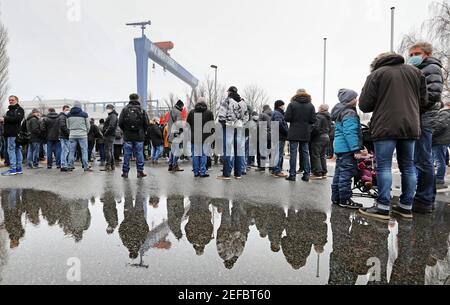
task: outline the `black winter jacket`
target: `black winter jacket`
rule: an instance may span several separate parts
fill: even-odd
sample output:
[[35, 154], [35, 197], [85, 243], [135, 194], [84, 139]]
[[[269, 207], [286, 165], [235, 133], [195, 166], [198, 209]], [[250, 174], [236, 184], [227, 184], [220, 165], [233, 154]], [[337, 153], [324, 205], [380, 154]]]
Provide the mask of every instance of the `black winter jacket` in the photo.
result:
[[433, 135], [433, 145], [450, 145], [450, 109], [445, 109], [440, 111], [439, 111], [438, 115], [435, 121], [435, 127]]
[[43, 135], [46, 137], [47, 141], [59, 141], [60, 126], [58, 125], [60, 124], [59, 120], [59, 116], [56, 112], [52, 112], [47, 114], [47, 115], [43, 120], [42, 125], [43, 131]]
[[288, 135], [288, 140], [291, 141], [309, 142], [310, 140], [312, 128], [316, 121], [316, 113], [315, 108], [311, 101], [311, 96], [305, 93], [300, 95], [295, 96], [292, 101], [289, 105], [286, 112], [285, 117], [286, 121], [290, 124]]
[[428, 104], [427, 91], [425, 77], [417, 68], [406, 64], [404, 59], [401, 55], [391, 54], [378, 59], [374, 64], [374, 71], [368, 77], [360, 97], [359, 108], [365, 113], [373, 113], [371, 121], [371, 135], [373, 140], [393, 139], [406, 140], [420, 139], [421, 133], [421, 129], [420, 114], [427, 110]]
[[332, 122], [331, 118], [331, 114], [328, 112], [320, 112], [316, 114], [316, 116], [317, 120], [313, 127], [313, 129], [311, 137], [312, 140], [323, 135], [325, 135], [329, 136], [331, 131]]
[[68, 116], [63, 112], [62, 111], [59, 115], [59, 134], [61, 139], [65, 139], [68, 140], [70, 135], [70, 131], [67, 127], [67, 120]]
[[[206, 123], [210, 122], [214, 122], [214, 116], [212, 112], [208, 109], [206, 103], [200, 102], [195, 105], [195, 109], [191, 110], [188, 115], [187, 119], [187, 123], [188, 123], [190, 127], [191, 139], [191, 144], [199, 144], [200, 138], [195, 140], [195, 134], [196, 132], [201, 135], [202, 145], [208, 137], [213, 133], [209, 132], [204, 132], [204, 128]], [[197, 125], [195, 119], [196, 115], [201, 116], [201, 125]], [[200, 124], [200, 119], [199, 122]]]
[[435, 122], [439, 114], [439, 111], [442, 107], [443, 78], [442, 69], [442, 65], [441, 61], [433, 57], [429, 57], [423, 61], [423, 63], [417, 67], [421, 70], [425, 77], [427, 86], [429, 103], [427, 109], [422, 115], [422, 126], [425, 127], [435, 129]]
[[150, 124], [148, 131], [149, 137], [153, 147], [155, 147], [160, 146], [164, 144], [163, 133], [162, 129], [161, 129], [160, 125], [156, 124]]
[[90, 129], [88, 133], [88, 141], [91, 142], [95, 142], [96, 139], [103, 139], [103, 135], [98, 126], [94, 124], [91, 124]]
[[116, 131], [118, 124], [118, 114], [115, 110], [108, 114], [108, 116], [105, 121], [104, 126], [102, 131], [105, 138], [111, 137], [115, 137]]
[[20, 130], [20, 128], [21, 124], [25, 117], [25, 113], [23, 108], [18, 104], [17, 104], [13, 106], [11, 105], [7, 108], [9, 109], [6, 113], [4, 117], [4, 137], [17, 137]]
[[38, 143], [42, 142], [43, 138], [42, 137], [42, 130], [41, 121], [37, 117], [30, 114], [27, 119], [27, 125], [26, 123], [27, 131], [30, 136], [30, 143]]
[[288, 135], [289, 127], [285, 119], [285, 112], [281, 109], [275, 109], [273, 112], [271, 121], [278, 122], [279, 126], [279, 140], [282, 141], [286, 141]]
[[148, 127], [149, 121], [147, 113], [141, 108], [142, 114], [141, 122], [139, 124], [139, 130], [132, 130], [125, 126], [125, 116], [131, 107], [141, 107], [140, 101], [130, 101], [129, 103], [122, 111], [119, 118], [119, 126], [123, 132], [124, 136], [124, 142], [145, 142], [145, 134]]

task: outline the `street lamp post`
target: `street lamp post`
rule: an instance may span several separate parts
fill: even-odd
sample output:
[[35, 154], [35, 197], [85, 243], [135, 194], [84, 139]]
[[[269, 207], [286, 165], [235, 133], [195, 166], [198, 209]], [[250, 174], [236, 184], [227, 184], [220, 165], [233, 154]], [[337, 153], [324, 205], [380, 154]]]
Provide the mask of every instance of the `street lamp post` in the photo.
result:
[[215, 70], [215, 80], [214, 87], [215, 85], [214, 97], [216, 103], [217, 101], [217, 74], [218, 66], [214, 65], [211, 65], [211, 68]]
[[395, 7], [391, 7], [391, 52], [394, 52], [394, 44], [395, 26]]
[[327, 63], [327, 38], [324, 38], [324, 60], [323, 83], [323, 99], [322, 104], [326, 104], [326, 81]]

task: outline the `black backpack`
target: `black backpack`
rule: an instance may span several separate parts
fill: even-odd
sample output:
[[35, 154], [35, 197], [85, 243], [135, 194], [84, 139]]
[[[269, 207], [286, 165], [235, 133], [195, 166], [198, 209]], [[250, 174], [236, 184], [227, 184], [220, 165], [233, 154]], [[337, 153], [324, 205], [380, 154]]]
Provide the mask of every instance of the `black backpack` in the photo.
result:
[[124, 116], [124, 125], [126, 129], [133, 131], [138, 131], [143, 128], [144, 115], [143, 111], [140, 106], [130, 105], [123, 110], [125, 111]]
[[19, 146], [24, 146], [28, 144], [30, 140], [31, 136], [27, 129], [27, 120], [23, 120], [23, 121], [20, 127], [20, 130], [17, 137], [16, 138], [16, 144]]

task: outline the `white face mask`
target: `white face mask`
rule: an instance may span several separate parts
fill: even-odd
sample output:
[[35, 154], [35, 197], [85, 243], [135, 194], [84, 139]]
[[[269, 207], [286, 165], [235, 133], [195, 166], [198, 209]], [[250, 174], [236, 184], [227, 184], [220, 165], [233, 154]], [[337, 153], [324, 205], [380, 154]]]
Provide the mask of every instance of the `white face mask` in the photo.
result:
[[68, 111], [63, 112], [67, 115], [71, 112], [69, 111]]
[[108, 114], [113, 112], [113, 110], [111, 109], [107, 109], [107, 112]]

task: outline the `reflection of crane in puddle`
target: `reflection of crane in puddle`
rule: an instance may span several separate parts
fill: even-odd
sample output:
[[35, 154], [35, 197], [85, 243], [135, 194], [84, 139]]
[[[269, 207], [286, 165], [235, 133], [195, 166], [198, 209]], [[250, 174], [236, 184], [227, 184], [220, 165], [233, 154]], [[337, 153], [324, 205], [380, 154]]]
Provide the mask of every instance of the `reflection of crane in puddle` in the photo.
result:
[[[171, 232], [170, 228], [168, 224], [168, 220], [164, 220], [161, 224], [155, 227], [148, 233], [147, 238], [141, 248], [139, 252], [140, 256], [140, 262], [137, 264], [131, 264], [132, 267], [143, 268], [148, 269], [149, 266], [144, 264], [143, 258], [146, 252], [152, 249], [170, 249], [170, 243], [166, 239]], [[183, 223], [187, 218], [187, 214], [190, 208], [190, 204], [184, 208], [184, 214], [182, 218]]]

